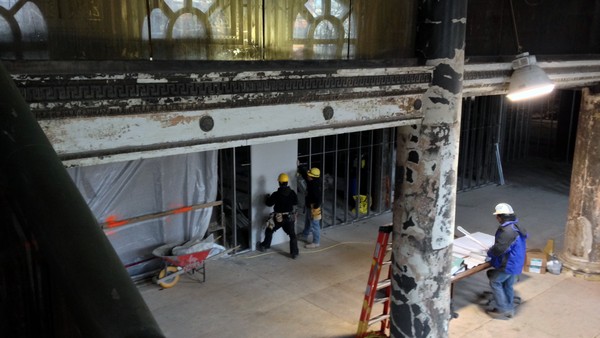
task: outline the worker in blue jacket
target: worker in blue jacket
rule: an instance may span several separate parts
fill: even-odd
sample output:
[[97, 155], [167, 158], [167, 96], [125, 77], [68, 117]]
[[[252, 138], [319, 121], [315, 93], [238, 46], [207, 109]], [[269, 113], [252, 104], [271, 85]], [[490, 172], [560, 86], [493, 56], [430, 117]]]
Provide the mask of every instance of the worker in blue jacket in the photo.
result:
[[513, 286], [517, 278], [522, 272], [526, 257], [526, 245], [527, 231], [518, 225], [518, 221], [512, 207], [506, 203], [501, 203], [495, 206], [494, 214], [500, 225], [495, 234], [495, 243], [487, 252], [488, 259], [493, 268], [487, 271], [487, 274], [496, 305], [494, 309], [488, 309], [486, 312], [491, 316], [498, 319], [506, 319], [514, 317], [514, 291]]

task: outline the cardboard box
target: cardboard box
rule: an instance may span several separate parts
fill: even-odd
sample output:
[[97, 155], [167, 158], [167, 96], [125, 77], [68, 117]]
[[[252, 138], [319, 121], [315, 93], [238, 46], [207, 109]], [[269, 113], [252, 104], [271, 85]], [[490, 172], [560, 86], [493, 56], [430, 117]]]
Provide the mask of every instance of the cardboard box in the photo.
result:
[[541, 274], [546, 273], [546, 269], [547, 263], [548, 258], [546, 253], [538, 249], [534, 249], [532, 250], [528, 250], [526, 254], [526, 259], [524, 268], [524, 272], [539, 273]]

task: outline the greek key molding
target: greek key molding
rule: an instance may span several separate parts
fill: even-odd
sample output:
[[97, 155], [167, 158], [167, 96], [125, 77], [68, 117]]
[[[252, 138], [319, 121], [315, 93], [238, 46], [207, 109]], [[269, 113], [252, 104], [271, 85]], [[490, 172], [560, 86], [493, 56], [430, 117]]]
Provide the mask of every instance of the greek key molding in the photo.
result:
[[310, 77], [296, 78], [292, 75], [286, 78], [258, 80], [238, 80], [218, 79], [214, 81], [200, 81], [192, 79], [188, 76], [160, 75], [144, 76], [141, 80], [130, 74], [123, 75], [121, 79], [110, 79], [70, 76], [18, 76], [14, 79], [25, 100], [29, 103], [32, 110], [38, 118], [109, 115], [114, 114], [137, 114], [147, 112], [157, 112], [212, 109], [222, 107], [235, 107], [345, 99], [408, 94], [423, 92], [431, 80], [431, 73], [396, 74], [368, 76], [350, 76], [346, 77], [329, 75], [317, 76], [313, 73]]

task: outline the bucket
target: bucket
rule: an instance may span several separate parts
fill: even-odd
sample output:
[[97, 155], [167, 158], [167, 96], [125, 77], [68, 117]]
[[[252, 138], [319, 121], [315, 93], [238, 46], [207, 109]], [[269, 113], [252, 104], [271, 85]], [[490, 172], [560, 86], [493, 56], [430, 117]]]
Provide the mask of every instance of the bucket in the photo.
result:
[[368, 196], [364, 195], [354, 195], [353, 197], [356, 203], [357, 202], [359, 206], [359, 213], [362, 214], [367, 214], [369, 206]]
[[547, 271], [553, 274], [558, 275], [561, 273], [562, 265], [563, 264], [559, 261], [555, 259], [554, 259], [547, 262]]

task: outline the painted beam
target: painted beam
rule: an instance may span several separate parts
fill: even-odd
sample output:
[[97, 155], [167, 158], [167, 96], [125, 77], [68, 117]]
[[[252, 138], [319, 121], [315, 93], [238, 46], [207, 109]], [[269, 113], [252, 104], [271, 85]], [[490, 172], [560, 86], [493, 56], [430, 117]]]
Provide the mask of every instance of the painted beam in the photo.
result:
[[[508, 86], [512, 72], [511, 63], [478, 63], [468, 64], [465, 64], [465, 77], [463, 91], [463, 97], [498, 95], [506, 95]], [[580, 88], [593, 85], [600, 83], [600, 60], [591, 59], [589, 60], [567, 61], [558, 60], [554, 61], [538, 61], [538, 65], [547, 73], [549, 77], [556, 85], [557, 89]]]
[[[430, 86], [433, 68], [429, 66], [397, 66], [381, 67], [358, 65], [354, 68], [302, 67], [278, 64], [249, 70], [235, 64], [222, 65], [220, 70], [212, 69], [204, 63], [190, 64], [188, 71], [174, 63], [170, 68], [158, 63], [125, 65], [120, 71], [107, 71], [113, 64], [88, 69], [82, 66], [72, 74], [67, 73], [69, 67], [50, 67], [46, 74], [39, 70], [45, 68], [33, 63], [28, 66], [13, 67], [12, 78], [65, 165], [76, 166], [161, 156], [307, 137], [422, 123], [421, 96]], [[502, 95], [506, 93], [511, 72], [511, 62], [465, 64], [463, 96]], [[577, 88], [600, 83], [600, 59], [570, 61], [545, 59], [539, 63], [559, 88]]]
[[38, 121], [66, 166], [87, 165], [143, 158], [165, 156], [182, 153], [227, 148], [237, 146], [289, 140], [420, 123], [420, 95], [389, 97], [328, 102], [318, 102], [270, 106], [221, 109], [183, 112], [60, 119], [42, 119]]

